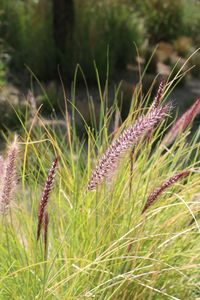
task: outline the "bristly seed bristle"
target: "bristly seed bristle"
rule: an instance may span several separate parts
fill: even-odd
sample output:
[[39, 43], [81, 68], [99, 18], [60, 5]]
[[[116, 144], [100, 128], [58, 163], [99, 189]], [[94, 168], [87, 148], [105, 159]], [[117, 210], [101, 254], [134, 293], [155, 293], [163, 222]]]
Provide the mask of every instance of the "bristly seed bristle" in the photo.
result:
[[149, 195], [144, 207], [142, 211], [142, 214], [152, 205], [161, 193], [176, 182], [180, 179], [188, 176], [190, 172], [191, 171], [186, 170], [184, 171], [183, 171], [174, 175], [165, 181]]
[[98, 184], [102, 183], [104, 179], [108, 179], [111, 178], [114, 172], [117, 168], [119, 161], [122, 155], [123, 154], [130, 150], [132, 146], [138, 143], [140, 139], [144, 136], [160, 121], [164, 119], [168, 113], [172, 105], [168, 104], [168, 105], [158, 107], [152, 110], [145, 115], [140, 117], [135, 121], [134, 125], [129, 126], [111, 145], [100, 159], [96, 167], [91, 176], [88, 186], [88, 190], [95, 189]]

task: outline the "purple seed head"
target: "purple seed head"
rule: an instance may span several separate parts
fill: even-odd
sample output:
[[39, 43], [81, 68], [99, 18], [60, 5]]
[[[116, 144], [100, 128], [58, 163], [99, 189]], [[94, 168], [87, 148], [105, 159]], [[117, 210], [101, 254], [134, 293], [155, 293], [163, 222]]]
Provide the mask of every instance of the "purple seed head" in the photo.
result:
[[165, 181], [149, 195], [144, 207], [142, 211], [142, 214], [152, 205], [161, 193], [176, 182], [180, 179], [188, 176], [190, 172], [188, 170], [184, 170], [186, 171], [183, 171], [174, 175]]
[[100, 159], [97, 164], [96, 169], [92, 173], [91, 178], [88, 185], [88, 190], [94, 190], [98, 184], [102, 183], [104, 179], [110, 179], [113, 175], [114, 172], [117, 168], [119, 162], [123, 154], [130, 150], [132, 146], [138, 143], [142, 137], [146, 135], [150, 131], [151, 131], [153, 127], [167, 115], [170, 109], [170, 105], [164, 105], [166, 106], [161, 106], [152, 110], [144, 116], [139, 117], [135, 122], [134, 125], [129, 126], [111, 145]]
[[165, 85], [165, 81], [163, 80], [161, 80], [158, 88], [157, 93], [152, 104], [151, 109], [155, 109], [155, 108], [159, 107], [161, 99], [162, 96], [164, 91]]
[[37, 240], [39, 239], [41, 231], [42, 226], [44, 223], [44, 216], [46, 209], [47, 203], [48, 205], [49, 196], [53, 186], [55, 174], [56, 168], [58, 163], [59, 157], [57, 157], [53, 162], [48, 174], [47, 178], [43, 191], [40, 202], [38, 210], [38, 221], [37, 236]]
[[166, 135], [163, 140], [162, 144], [163, 144], [166, 146], [170, 145], [180, 133], [182, 133], [193, 120], [200, 112], [200, 98], [195, 101], [195, 103], [178, 119]]

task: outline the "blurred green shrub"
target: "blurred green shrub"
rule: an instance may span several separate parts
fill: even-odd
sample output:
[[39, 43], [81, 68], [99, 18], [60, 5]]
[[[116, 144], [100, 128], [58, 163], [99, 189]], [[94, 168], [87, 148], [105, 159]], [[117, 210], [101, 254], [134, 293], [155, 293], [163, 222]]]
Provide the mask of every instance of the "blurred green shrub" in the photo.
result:
[[[6, 58], [5, 60], [6, 55], [4, 47], [4, 44], [2, 39], [0, 39], [0, 88], [5, 85], [6, 79]], [[0, 9], [0, 17], [3, 12]], [[0, 29], [2, 25], [0, 21]]]
[[0, 0], [0, 5], [4, 12], [1, 18], [1, 35], [10, 48], [11, 60], [11, 67], [18, 72], [22, 72], [25, 64], [31, 68], [39, 77], [48, 79], [51, 76], [55, 69], [54, 60], [54, 48], [51, 25], [52, 21], [51, 14], [51, 6], [49, 1], [43, 0], [37, 3], [33, 1], [11, 0]]
[[[105, 76], [108, 62], [111, 76], [119, 69], [123, 69], [127, 63], [133, 62], [135, 57], [135, 49], [133, 42], [140, 48], [147, 36], [150, 40], [151, 45], [160, 41], [169, 41], [177, 39], [180, 36], [190, 36], [192, 40], [192, 46], [198, 46], [200, 41], [199, 27], [200, 23], [200, 4], [194, 0], [179, 0], [181, 1], [167, 0], [163, 1], [157, 0], [125, 0], [121, 1], [117, 0], [74, 0], [75, 10], [75, 23], [72, 43], [66, 47], [66, 51], [61, 56], [61, 67], [64, 78], [68, 77], [72, 78], [77, 63], [80, 64], [88, 80], [92, 81], [96, 80], [93, 61], [95, 59], [101, 78]], [[9, 53], [11, 57], [10, 64], [11, 68], [20, 74], [26, 65], [33, 71], [40, 80], [46, 80], [58, 78], [58, 70], [57, 51], [54, 40], [53, 31], [53, 27], [52, 4], [50, 0], [0, 0], [0, 35], [3, 39], [5, 47], [9, 49]], [[0, 62], [0, 77], [3, 78], [4, 70], [4, 65]], [[188, 56], [188, 52], [181, 48], [179, 52], [182, 54], [183, 50]], [[180, 48], [178, 43], [176, 43], [177, 49]], [[194, 50], [190, 46], [189, 51]]]
[[[76, 63], [80, 63], [88, 80], [95, 80], [93, 61], [95, 59], [100, 75], [106, 74], [107, 62], [107, 51], [109, 46], [109, 62], [110, 72], [114, 73], [117, 67], [123, 68], [126, 64], [134, 59], [134, 47], [133, 42], [140, 46], [143, 39], [143, 27], [136, 14], [128, 5], [118, 2], [85, 0], [85, 1], [75, 0], [75, 24], [73, 45], [67, 45], [66, 52], [62, 56], [62, 66], [65, 71], [65, 75], [73, 76]], [[1, 18], [2, 26], [0, 32], [11, 49], [11, 65], [16, 71], [21, 72], [24, 64], [28, 65], [40, 80], [58, 77], [57, 71], [56, 52], [53, 36], [53, 31], [52, 8], [51, 1], [44, 0], [36, 1], [31, 0], [27, 1], [19, 0], [0, 0], [0, 6], [4, 12]]]
[[195, 47], [199, 47], [200, 41], [200, 33], [199, 29], [200, 25], [200, 2], [196, 0], [192, 0], [188, 1], [189, 0], [182, 0], [184, 1], [183, 20], [184, 26], [183, 24], [185, 31], [185, 35], [186, 35], [193, 39], [192, 40]]
[[76, 2], [79, 9], [76, 10], [76, 15], [78, 22], [76, 22], [75, 35], [75, 48], [74, 46], [76, 60], [80, 63], [87, 75], [94, 77], [94, 72], [93, 61], [95, 59], [100, 75], [106, 74], [107, 62], [107, 51], [109, 45], [109, 63], [110, 73], [113, 74], [117, 68], [124, 68], [127, 62], [133, 62], [135, 55], [135, 48], [133, 43], [140, 47], [144, 39], [144, 28], [136, 13], [127, 5], [117, 1], [113, 2], [105, 1], [82, 1], [80, 0]]
[[4, 86], [6, 82], [6, 71], [7, 67], [5, 58], [6, 54], [3, 51], [3, 49], [1, 41], [0, 42], [0, 88]]
[[0, 58], [0, 89], [5, 83], [5, 66], [2, 60]]
[[133, 0], [133, 3], [136, 4], [137, 8], [141, 15], [144, 19], [145, 25], [150, 38], [151, 42], [158, 42], [162, 40], [165, 41], [169, 41], [176, 38], [184, 33], [185, 28], [184, 27], [184, 1], [182, 0], [177, 1], [171, 0], [159, 1], [161, 0], [142, 0], [144, 1], [137, 0]]

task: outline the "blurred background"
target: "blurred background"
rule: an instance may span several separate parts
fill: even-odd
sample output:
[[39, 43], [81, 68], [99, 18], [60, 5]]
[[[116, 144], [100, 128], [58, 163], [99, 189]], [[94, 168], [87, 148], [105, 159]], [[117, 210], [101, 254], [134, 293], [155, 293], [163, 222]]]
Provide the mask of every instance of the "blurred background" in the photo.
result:
[[[19, 110], [25, 113], [27, 101], [27, 92], [30, 88], [34, 93], [38, 105], [43, 104], [42, 111], [44, 115], [62, 114], [64, 106], [61, 78], [68, 98], [72, 98], [71, 89], [77, 64], [82, 68], [77, 72], [76, 81], [76, 99], [78, 108], [87, 120], [88, 113], [87, 111], [88, 93], [85, 87], [85, 81], [89, 88], [90, 97], [96, 102], [95, 109], [98, 116], [99, 94], [97, 80], [97, 69], [102, 87], [109, 76], [109, 91], [108, 102], [112, 103], [117, 85], [121, 82], [119, 95], [122, 102], [122, 114], [126, 116], [135, 87], [139, 79], [139, 74], [145, 70], [143, 81], [144, 94], [149, 89], [157, 74], [163, 77], [173, 76], [184, 64], [189, 56], [200, 46], [200, 3], [196, 0], [168, 0], [162, 1], [156, 0], [27, 0], [0, 0], [0, 129], [15, 128], [20, 124], [13, 109]], [[172, 96], [179, 105], [180, 111], [186, 109], [200, 94], [200, 53], [196, 52], [184, 67], [183, 71], [189, 70], [183, 79], [174, 91]]]

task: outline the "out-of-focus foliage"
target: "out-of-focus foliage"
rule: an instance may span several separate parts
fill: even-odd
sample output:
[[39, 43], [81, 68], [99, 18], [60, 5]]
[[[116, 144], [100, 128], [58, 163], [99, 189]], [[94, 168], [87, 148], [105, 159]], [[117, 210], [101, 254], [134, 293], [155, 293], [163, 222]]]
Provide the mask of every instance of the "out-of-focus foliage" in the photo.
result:
[[183, 19], [185, 34], [190, 36], [192, 38], [193, 42], [196, 47], [199, 47], [200, 39], [200, 33], [199, 29], [200, 25], [200, 1], [194, 0], [189, 1], [185, 0], [184, 0], [184, 4]]
[[[4, 85], [5, 81], [6, 73], [6, 67], [4, 51], [4, 44], [2, 40], [0, 38], [0, 88]], [[3, 13], [0, 9], [0, 17], [2, 13]], [[0, 22], [0, 30], [2, 24]]]
[[[94, 75], [93, 59], [95, 60], [101, 74], [105, 75], [106, 71], [108, 47], [110, 48], [109, 55], [109, 61], [110, 71], [114, 72], [117, 67], [122, 67], [134, 58], [134, 41], [139, 47], [143, 38], [143, 28], [135, 12], [128, 6], [120, 2], [113, 3], [106, 1], [84, 1], [75, 0], [75, 24], [73, 45], [68, 45], [66, 52], [62, 57], [62, 64], [67, 75], [72, 76], [77, 63], [80, 63], [88, 79], [92, 79]], [[28, 65], [37, 76], [41, 79], [49, 79], [57, 76], [54, 74], [57, 72], [56, 51], [53, 36], [52, 8], [51, 1], [43, 0], [37, 1], [7, 0], [0, 0], [0, 5], [3, 9], [1, 34], [4, 38], [6, 42], [11, 48], [12, 66], [17, 71], [22, 70], [24, 64]]]
[[144, 19], [150, 39], [155, 42], [162, 40], [168, 41], [177, 37], [181, 34], [183, 34], [183, 29], [184, 21], [183, 17], [184, 5], [184, 1], [182, 0], [177, 1], [171, 0], [159, 1], [161, 0], [147, 0], [141, 1], [135, 0], [137, 7]]
[[95, 80], [93, 60], [95, 60], [101, 77], [106, 75], [106, 69], [109, 63], [110, 75], [115, 74], [118, 69], [122, 69], [129, 63], [134, 62], [135, 54], [135, 49], [134, 42], [140, 49], [144, 42], [149, 40], [149, 45], [155, 48], [155, 43], [162, 41], [173, 43], [177, 38], [184, 36], [189, 36], [192, 42], [188, 44], [188, 48], [183, 50], [180, 41], [174, 43], [178, 54], [183, 55], [187, 55], [193, 51], [199, 44], [200, 38], [199, 30], [200, 20], [200, 5], [198, 1], [192, 0], [179, 0], [181, 1], [167, 0], [163, 1], [157, 0], [125, 0], [121, 1], [117, 0], [103, 0], [99, 1], [91, 0], [74, 0], [75, 16], [75, 22], [72, 27], [73, 32], [71, 42], [66, 45], [66, 51], [60, 55], [60, 61], [57, 60], [57, 51], [54, 39], [52, 1], [48, 0], [0, 0], [0, 35], [4, 42], [3, 46], [9, 49], [10, 61], [10, 67], [19, 74], [23, 74], [24, 65], [27, 65], [36, 75], [41, 80], [46, 80], [58, 78], [58, 63], [60, 66], [64, 77], [72, 78], [77, 63], [80, 63], [86, 76], [87, 80]]
[[24, 64], [30, 67], [33, 71], [37, 70], [37, 74], [42, 78], [46, 77], [48, 80], [48, 76], [54, 71], [53, 58], [54, 60], [54, 49], [52, 33], [52, 23], [50, 1], [40, 1], [36, 4], [34, 1], [10, 0], [0, 0], [0, 5], [3, 10], [2, 18], [1, 35], [4, 39], [6, 44], [10, 47], [11, 61], [11, 66], [19, 72], [22, 72]]
[[0, 88], [4, 85], [5, 81], [5, 65], [2, 59], [1, 60], [1, 55], [0, 57]]
[[142, 43], [144, 38], [144, 30], [143, 25], [139, 20], [137, 14], [128, 6], [122, 3], [117, 2], [109, 3], [109, 4], [105, 1], [76, 1], [78, 9], [76, 9], [77, 13], [77, 19], [75, 33], [75, 56], [78, 61], [86, 72], [88, 74], [93, 75], [94, 71], [93, 63], [90, 58], [95, 60], [101, 73], [105, 74], [107, 65], [107, 59], [108, 45], [109, 47], [109, 66], [112, 74], [118, 67], [121, 68], [125, 66], [127, 62], [133, 61], [135, 55], [135, 51], [133, 43], [134, 41], [139, 47]]
[[200, 23], [200, 5], [199, 1], [193, 0], [181, 0], [177, 1], [169, 0], [162, 1], [158, 0], [146, 0], [142, 1], [138, 0], [133, 0], [132, 2], [136, 7], [141, 16], [144, 20], [146, 29], [150, 39], [153, 42], [158, 42], [162, 40], [166, 41], [170, 41], [182, 35], [188, 35], [194, 39], [194, 41], [200, 41], [199, 27]]

